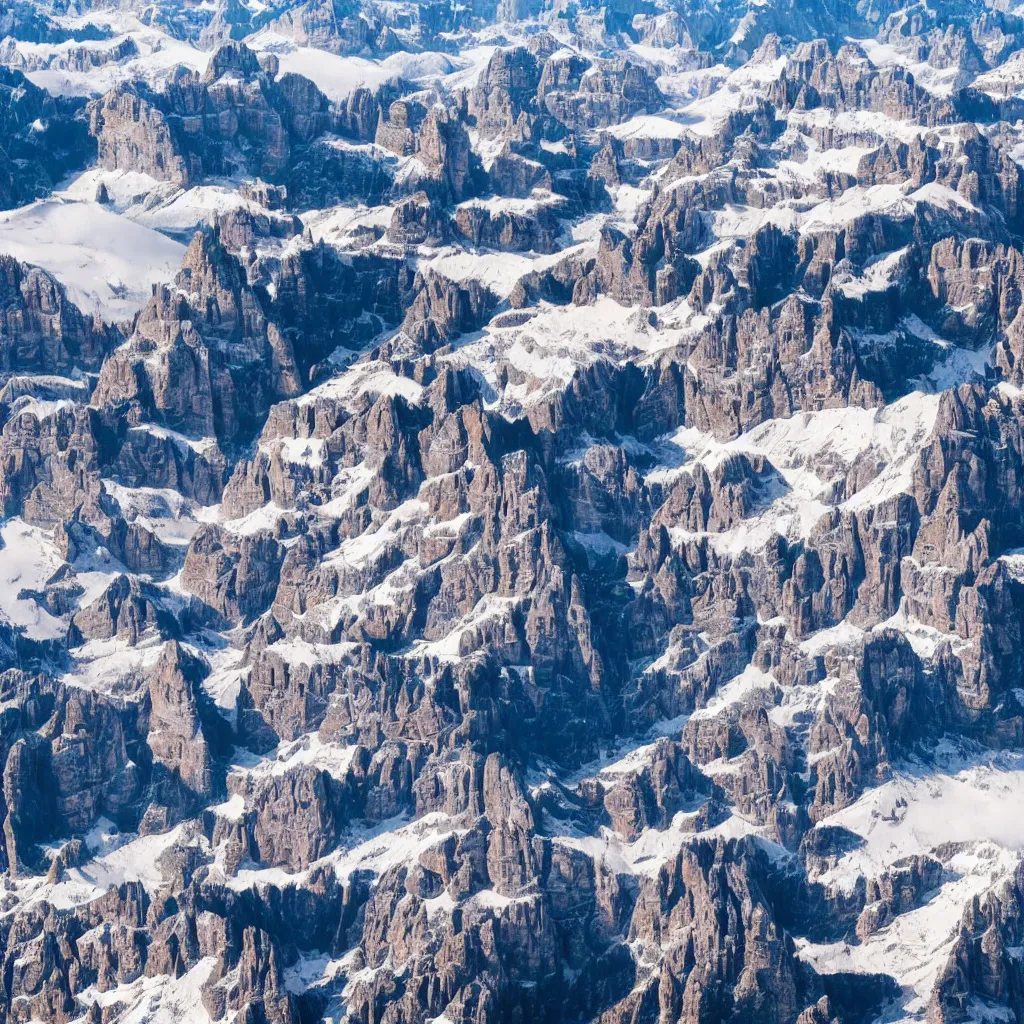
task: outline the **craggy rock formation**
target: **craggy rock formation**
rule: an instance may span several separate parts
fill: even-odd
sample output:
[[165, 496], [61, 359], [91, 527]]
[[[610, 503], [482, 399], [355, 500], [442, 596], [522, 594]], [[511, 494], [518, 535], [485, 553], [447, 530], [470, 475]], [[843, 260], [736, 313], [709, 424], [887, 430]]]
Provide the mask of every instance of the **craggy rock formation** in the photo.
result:
[[[81, 104], [62, 97], [55, 97], [36, 85], [21, 71], [0, 60], [0, 211], [21, 206], [49, 193], [68, 173], [83, 167], [95, 151], [81, 114]], [[0, 33], [3, 28], [0, 14]]]
[[[178, 3], [70, 11], [20, 1], [0, 16], [0, 231], [0, 1019], [15, 1022], [230, 1021], [252, 1024], [508, 1024], [971, 1022], [1022, 1018], [1024, 920], [1019, 809], [1024, 796], [1024, 176], [1024, 18], [1008, 4], [594, 3]], [[176, 254], [170, 272], [151, 272], [158, 241]], [[60, 212], [93, 226], [85, 235], [57, 232]]]

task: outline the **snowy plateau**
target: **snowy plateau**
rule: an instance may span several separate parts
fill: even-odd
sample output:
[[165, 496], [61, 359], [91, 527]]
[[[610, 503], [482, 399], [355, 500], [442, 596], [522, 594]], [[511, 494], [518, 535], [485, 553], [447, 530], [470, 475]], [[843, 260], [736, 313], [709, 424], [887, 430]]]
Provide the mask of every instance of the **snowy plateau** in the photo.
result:
[[0, 0], [0, 1024], [1004, 1024], [1024, 1022], [1024, 5], [1002, 0]]

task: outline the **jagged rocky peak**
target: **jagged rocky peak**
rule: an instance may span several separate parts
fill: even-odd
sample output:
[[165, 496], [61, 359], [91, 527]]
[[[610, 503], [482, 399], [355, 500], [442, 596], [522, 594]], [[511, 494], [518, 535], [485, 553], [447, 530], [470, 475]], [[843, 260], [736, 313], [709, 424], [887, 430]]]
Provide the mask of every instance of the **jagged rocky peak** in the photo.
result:
[[1024, 631], [1024, 327], [1024, 17], [1010, 5], [827, 2], [394, 4], [365, 0], [56, 5], [20, 0], [0, 14], [0, 1020], [19, 1022], [243, 1021], [247, 1024], [492, 1024], [538, 1018], [551, 1024], [991, 1022], [1021, 1017]]

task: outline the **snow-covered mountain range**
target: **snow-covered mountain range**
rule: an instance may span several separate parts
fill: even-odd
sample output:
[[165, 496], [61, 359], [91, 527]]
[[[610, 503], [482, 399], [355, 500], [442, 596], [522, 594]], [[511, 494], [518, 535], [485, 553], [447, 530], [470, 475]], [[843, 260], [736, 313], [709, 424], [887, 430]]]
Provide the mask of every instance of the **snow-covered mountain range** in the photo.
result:
[[0, 22], [0, 1022], [315, 1024], [872, 1024], [1024, 1021], [1024, 9], [1010, 0], [442, 0], [7, 0]]

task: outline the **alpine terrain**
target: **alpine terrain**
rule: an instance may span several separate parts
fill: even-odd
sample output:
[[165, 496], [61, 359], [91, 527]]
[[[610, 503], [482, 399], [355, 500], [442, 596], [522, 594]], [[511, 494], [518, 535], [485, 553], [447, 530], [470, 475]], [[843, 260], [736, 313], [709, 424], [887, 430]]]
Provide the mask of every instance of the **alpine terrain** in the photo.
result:
[[0, 1022], [15, 1024], [947, 1024], [1024, 1022], [1024, 5], [999, 0], [0, 0]]

